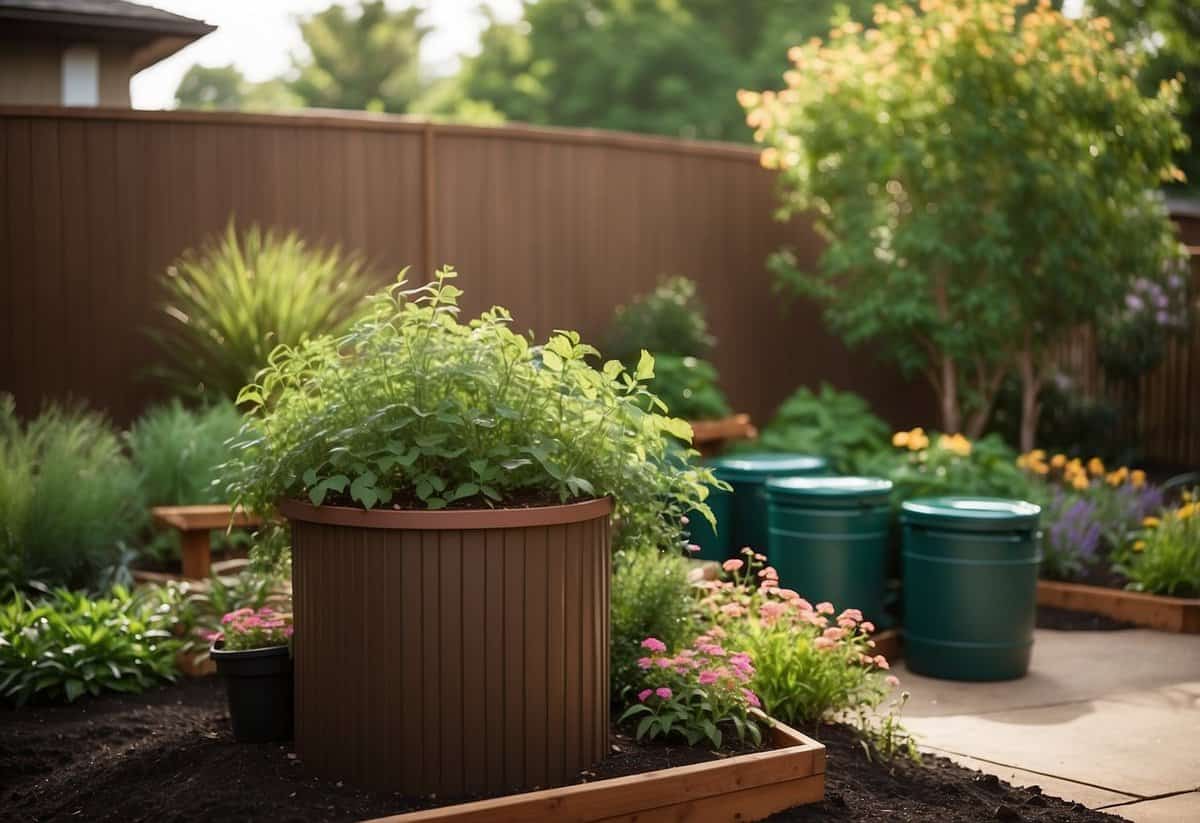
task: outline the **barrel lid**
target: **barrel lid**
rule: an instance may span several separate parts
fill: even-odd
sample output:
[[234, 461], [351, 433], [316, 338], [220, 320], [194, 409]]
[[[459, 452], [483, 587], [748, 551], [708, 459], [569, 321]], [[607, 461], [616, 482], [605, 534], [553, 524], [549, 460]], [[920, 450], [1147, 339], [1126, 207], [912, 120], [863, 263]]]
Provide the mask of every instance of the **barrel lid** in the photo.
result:
[[893, 486], [891, 481], [883, 478], [855, 476], [841, 476], [837, 477], [789, 477], [768, 479], [765, 485], [769, 496], [788, 497], [798, 497], [832, 503], [884, 502], [888, 498]]
[[1007, 531], [1017, 529], [1037, 529], [1041, 507], [1026, 501], [985, 497], [945, 496], [912, 500], [902, 503], [902, 522], [981, 531]]
[[798, 475], [813, 475], [825, 472], [828, 465], [826, 459], [818, 456], [789, 453], [750, 453], [721, 457], [712, 459], [709, 464], [720, 479], [732, 482], [763, 480], [773, 477], [784, 477]]

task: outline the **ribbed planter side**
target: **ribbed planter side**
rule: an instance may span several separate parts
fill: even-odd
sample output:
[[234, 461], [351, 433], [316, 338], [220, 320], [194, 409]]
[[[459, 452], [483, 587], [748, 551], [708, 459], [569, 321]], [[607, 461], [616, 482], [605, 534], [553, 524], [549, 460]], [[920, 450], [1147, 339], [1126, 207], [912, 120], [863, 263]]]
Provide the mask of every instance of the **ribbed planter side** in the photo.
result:
[[[410, 528], [364, 527], [306, 522], [296, 507], [280, 506], [292, 522], [295, 641], [296, 748], [300, 758], [317, 773], [379, 789], [449, 797], [541, 787], [568, 780], [607, 753], [610, 544], [608, 500], [557, 508], [575, 510], [546, 525], [467, 528]], [[419, 514], [455, 517], [456, 511]]]

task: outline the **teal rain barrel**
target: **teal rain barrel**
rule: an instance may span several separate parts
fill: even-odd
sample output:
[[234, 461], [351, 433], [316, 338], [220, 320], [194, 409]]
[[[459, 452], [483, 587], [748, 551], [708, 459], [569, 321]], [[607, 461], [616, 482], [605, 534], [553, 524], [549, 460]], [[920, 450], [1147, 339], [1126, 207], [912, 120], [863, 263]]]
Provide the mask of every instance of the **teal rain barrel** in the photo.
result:
[[863, 477], [792, 477], [769, 479], [765, 485], [768, 508], [768, 561], [778, 572], [781, 586], [795, 590], [812, 603], [829, 601], [839, 610], [857, 607], [867, 619], [882, 626], [891, 507], [888, 500], [893, 484], [887, 479]]
[[691, 540], [702, 548], [698, 555], [700, 559], [721, 561], [735, 555], [746, 545], [764, 553], [768, 543], [765, 483], [768, 479], [797, 476], [815, 476], [828, 474], [827, 460], [817, 456], [777, 453], [762, 453], [720, 457], [707, 461], [717, 478], [732, 485], [731, 493], [713, 489], [707, 501], [716, 515], [718, 527], [715, 535], [701, 516], [691, 515]]
[[902, 504], [903, 553], [902, 557], [905, 655], [909, 669], [920, 674], [954, 680], [987, 681], [1021, 678], [1027, 672], [1032, 651], [1038, 569], [1041, 558], [1039, 547], [1039, 506], [1023, 501], [968, 497], [940, 497], [908, 501]]

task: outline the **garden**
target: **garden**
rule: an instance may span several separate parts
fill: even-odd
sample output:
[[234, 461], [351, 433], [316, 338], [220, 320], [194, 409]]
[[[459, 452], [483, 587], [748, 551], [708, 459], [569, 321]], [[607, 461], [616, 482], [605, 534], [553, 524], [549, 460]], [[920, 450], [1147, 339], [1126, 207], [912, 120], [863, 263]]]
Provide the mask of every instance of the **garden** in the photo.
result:
[[[779, 300], [813, 306], [840, 340], [926, 387], [930, 418], [901, 421], [837, 378], [801, 386], [786, 370], [767, 376], [787, 397], [759, 421], [717, 363], [736, 331], [709, 325], [714, 295], [684, 273], [666, 272], [606, 308], [605, 328], [586, 336], [550, 318], [543, 334], [502, 304], [471, 311], [486, 271], [381, 271], [368, 255], [237, 217], [154, 276], [160, 307], [139, 356], [161, 399], [125, 425], [83, 400], [0, 398], [0, 806], [18, 819], [543, 820], [1107, 820], [1123, 811], [975, 770], [962, 751], [928, 743], [908, 715], [935, 680], [969, 691], [1046, 680], [1046, 638], [1200, 635], [1200, 471], [1186, 460], [1158, 460], [1144, 450], [1138, 403], [1153, 374], [1197, 339], [1196, 267], [1160, 192], [1185, 147], [1176, 80], [1147, 93], [1136, 84], [1145, 56], [1114, 45], [1109, 21], [1003, 0], [878, 4], [868, 25], [841, 19], [826, 36], [790, 48], [783, 89], [738, 93], [785, 220], [810, 218], [824, 245], [817, 261], [784, 244], [765, 259]], [[1092, 344], [1101, 389], [1085, 392], [1064, 353], [1082, 336]]]

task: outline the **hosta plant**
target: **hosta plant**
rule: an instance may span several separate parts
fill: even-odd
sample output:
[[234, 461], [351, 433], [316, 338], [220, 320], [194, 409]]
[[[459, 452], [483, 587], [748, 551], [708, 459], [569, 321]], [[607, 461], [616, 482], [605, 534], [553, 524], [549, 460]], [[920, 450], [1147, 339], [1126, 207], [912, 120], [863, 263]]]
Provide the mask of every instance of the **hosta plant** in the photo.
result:
[[169, 630], [173, 617], [152, 598], [116, 586], [108, 596], [91, 599], [85, 594], [57, 588], [41, 599], [32, 600], [13, 589], [0, 610], [0, 696], [18, 705], [34, 700], [71, 702], [84, 694], [98, 695], [105, 691], [139, 692], [154, 684], [175, 679], [175, 653], [180, 645]]
[[257, 512], [268, 512], [280, 498], [297, 498], [316, 504], [426, 508], [544, 505], [605, 496], [613, 497], [623, 544], [678, 549], [682, 517], [694, 508], [711, 517], [704, 503], [711, 472], [689, 465], [690, 451], [677, 448], [671, 436], [691, 439], [687, 422], [665, 416], [644, 383], [654, 375], [654, 359], [644, 352], [632, 374], [615, 360], [593, 367], [596, 351], [573, 332], [560, 331], [538, 346], [510, 329], [511, 315], [499, 306], [468, 322], [460, 321], [455, 271], [446, 267], [428, 284], [406, 291], [402, 281], [372, 299], [369, 313], [341, 337], [324, 336], [274, 350], [268, 365], [238, 398], [251, 409], [228, 470], [234, 500]]
[[748, 687], [755, 673], [750, 654], [726, 650], [719, 640], [725, 635], [718, 626], [709, 633], [698, 637], [689, 648], [670, 654], [665, 643], [656, 637], [646, 637], [641, 644], [644, 654], [637, 664], [643, 671], [642, 687], [633, 703], [621, 715], [619, 722], [636, 721], [635, 736], [637, 740], [678, 737], [693, 746], [705, 741], [720, 749], [731, 730], [740, 742], [762, 743], [760, 720], [750, 710], [761, 706], [760, 698]]

